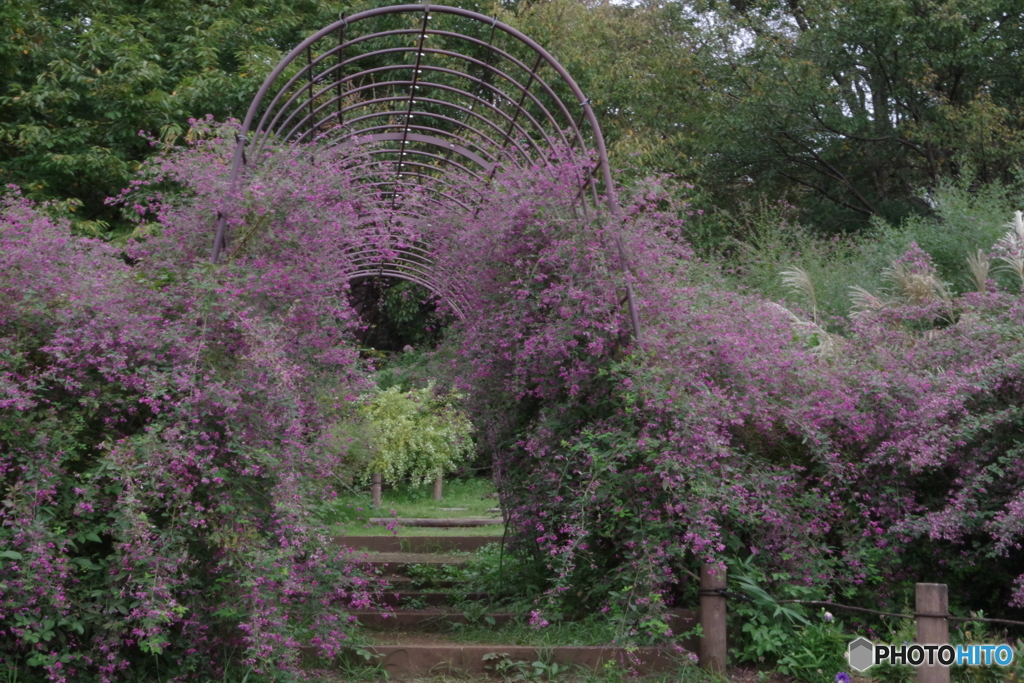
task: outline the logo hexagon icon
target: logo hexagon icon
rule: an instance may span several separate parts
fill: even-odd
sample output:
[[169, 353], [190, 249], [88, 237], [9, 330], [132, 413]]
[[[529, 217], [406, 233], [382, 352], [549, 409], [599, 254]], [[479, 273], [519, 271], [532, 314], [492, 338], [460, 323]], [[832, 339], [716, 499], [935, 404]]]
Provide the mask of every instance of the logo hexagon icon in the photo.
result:
[[872, 643], [863, 637], [860, 637], [849, 643], [848, 647], [848, 651], [850, 667], [859, 672], [863, 672], [872, 666], [873, 662], [873, 653], [874, 647]]

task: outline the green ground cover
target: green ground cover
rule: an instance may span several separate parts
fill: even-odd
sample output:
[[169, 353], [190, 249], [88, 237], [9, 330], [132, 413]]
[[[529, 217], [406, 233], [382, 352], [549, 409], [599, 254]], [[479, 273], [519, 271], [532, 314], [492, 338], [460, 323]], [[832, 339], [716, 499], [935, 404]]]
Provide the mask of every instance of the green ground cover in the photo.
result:
[[372, 508], [369, 488], [353, 491], [337, 499], [325, 516], [332, 532], [341, 535], [389, 535], [396, 532], [402, 536], [466, 535], [502, 536], [503, 525], [448, 528], [398, 526], [392, 532], [383, 525], [369, 523], [370, 518], [427, 518], [431, 519], [477, 517], [500, 518], [500, 514], [492, 511], [499, 507], [493, 484], [484, 478], [446, 480], [442, 501], [434, 501], [432, 484], [421, 486], [402, 485], [383, 489], [381, 508]]
[[[671, 683], [751, 683], [755, 680], [763, 682], [748, 675], [743, 677], [725, 677], [694, 666], [683, 666], [678, 671], [637, 676], [622, 666], [610, 663], [600, 672], [589, 672], [574, 666], [551, 666], [550, 657], [542, 651], [537, 662], [519, 662], [500, 657], [501, 651], [495, 651], [495, 675], [477, 676], [455, 671], [411, 679], [406, 679], [407, 683], [477, 683], [501, 681], [532, 682], [556, 681], [562, 683]], [[381, 666], [367, 666], [354, 662], [335, 675], [313, 679], [320, 683], [349, 683], [356, 681], [375, 683], [391, 680]], [[751, 674], [745, 670], [742, 674]]]
[[454, 536], [482, 536], [493, 537], [497, 543], [502, 537], [503, 529], [502, 525], [491, 525], [483, 527], [469, 527], [441, 528], [397, 526], [394, 530], [389, 530], [383, 525], [374, 525], [359, 523], [353, 524], [339, 524], [329, 527], [330, 533], [337, 535], [362, 536], [381, 536], [396, 535], [402, 537], [410, 537], [425, 536], [429, 537]]
[[[515, 619], [497, 630], [488, 624], [485, 616], [481, 616], [471, 624], [453, 624], [449, 636], [453, 641], [461, 643], [499, 643], [507, 645], [541, 647], [576, 646], [606, 646], [615, 642], [617, 633], [609, 620], [598, 617], [591, 617], [578, 621], [554, 623], [538, 629], [529, 624], [528, 618]], [[476, 616], [472, 611], [466, 611], [467, 617]]]

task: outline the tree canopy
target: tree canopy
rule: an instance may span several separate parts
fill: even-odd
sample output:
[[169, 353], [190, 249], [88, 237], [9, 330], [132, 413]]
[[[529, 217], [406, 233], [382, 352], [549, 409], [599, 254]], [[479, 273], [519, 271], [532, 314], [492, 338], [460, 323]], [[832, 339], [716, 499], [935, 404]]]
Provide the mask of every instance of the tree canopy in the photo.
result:
[[786, 199], [812, 213], [822, 225], [855, 227], [874, 215], [892, 219], [930, 208], [920, 195], [946, 179], [963, 176], [982, 182], [1017, 183], [1024, 140], [1024, 49], [1024, 13], [1014, 0], [856, 0], [842, 3], [835, 0], [648, 2], [628, 6], [572, 0], [554, 0], [520, 9], [519, 18], [529, 32], [542, 36], [594, 98], [618, 165], [680, 174], [708, 189], [715, 204], [726, 206], [758, 196]]
[[[707, 205], [727, 208], [760, 196], [787, 199], [827, 228], [856, 228], [874, 215], [891, 219], [930, 210], [924, 194], [945, 179], [963, 177], [980, 182], [1017, 183], [1022, 172], [1018, 161], [1024, 148], [1024, 15], [1015, 0], [731, 0], [655, 0], [624, 5], [602, 0], [549, 0], [473, 7], [498, 16], [534, 37], [564, 63], [592, 99], [606, 133], [616, 167], [641, 175], [672, 172], [707, 191]], [[17, 184], [33, 199], [73, 199], [84, 204], [75, 217], [78, 228], [100, 235], [117, 226], [118, 214], [103, 201], [123, 188], [151, 147], [139, 131], [173, 140], [188, 128], [188, 118], [241, 116], [262, 79], [284, 53], [307, 35], [344, 14], [365, 8], [336, 0], [228, 0], [204, 3], [141, 3], [125, 0], [48, 3], [20, 0], [0, 8], [0, 24], [6, 37], [0, 44], [0, 182]]]
[[149, 142], [140, 132], [173, 140], [189, 128], [189, 119], [211, 114], [218, 119], [243, 115], [261, 82], [282, 56], [313, 30], [339, 18], [348, 5], [334, 0], [217, 0], [197, 4], [180, 0], [153, 3], [130, 0], [40, 1], [20, 0], [0, 6], [0, 160], [0, 183], [20, 185], [28, 198], [81, 201], [77, 226], [95, 234], [107, 233], [119, 214], [103, 202], [129, 184], [141, 160], [151, 154]]

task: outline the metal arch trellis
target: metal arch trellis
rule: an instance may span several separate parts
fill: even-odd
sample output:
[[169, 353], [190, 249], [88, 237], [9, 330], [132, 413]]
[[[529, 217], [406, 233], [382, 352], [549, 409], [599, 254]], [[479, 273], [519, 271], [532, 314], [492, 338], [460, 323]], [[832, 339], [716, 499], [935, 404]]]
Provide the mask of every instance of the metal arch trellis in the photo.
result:
[[[231, 163], [228, 187], [233, 195], [239, 190], [244, 167], [258, 164], [268, 144], [316, 142], [321, 145], [362, 147], [357, 175], [361, 188], [385, 208], [390, 220], [410, 223], [439, 219], [402, 205], [409, 191], [426, 191], [433, 208], [475, 213], [480, 186], [489, 184], [501, 164], [553, 163], [547, 157], [560, 148], [587, 149], [586, 127], [597, 162], [592, 171], [579, 179], [578, 207], [588, 216], [588, 200], [599, 211], [598, 174], [605, 193], [605, 203], [614, 220], [622, 220], [601, 129], [589, 101], [564, 67], [534, 40], [492, 17], [448, 5], [408, 4], [371, 9], [337, 21], [310, 36], [283, 58], [262, 84], [245, 115]], [[399, 245], [387, 260], [365, 247], [354, 248], [352, 278], [382, 274], [421, 284], [446, 299], [459, 317], [465, 317], [459, 290], [434, 270], [429, 246]], [[212, 257], [216, 263], [227, 246], [227, 216], [218, 217]], [[627, 284], [625, 297], [635, 338], [641, 337], [633, 289]], [[619, 267], [625, 271], [629, 265], [621, 237], [616, 237], [615, 248]], [[391, 21], [393, 26], [374, 31], [370, 20]], [[575, 98], [572, 108], [559, 94], [559, 90]]]

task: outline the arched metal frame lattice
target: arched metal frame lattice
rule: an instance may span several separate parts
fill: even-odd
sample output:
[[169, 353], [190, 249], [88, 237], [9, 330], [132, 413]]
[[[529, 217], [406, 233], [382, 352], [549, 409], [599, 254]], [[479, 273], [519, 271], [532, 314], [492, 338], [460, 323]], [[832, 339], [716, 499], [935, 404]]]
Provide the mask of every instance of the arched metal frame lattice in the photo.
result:
[[[362, 164], [354, 171], [362, 190], [384, 210], [389, 222], [414, 224], [443, 219], [443, 212], [476, 212], [481, 187], [490, 183], [501, 164], [552, 164], [551, 155], [559, 149], [594, 150], [597, 165], [579, 181], [578, 207], [589, 216], [588, 201], [600, 212], [598, 180], [603, 187], [606, 206], [616, 221], [621, 218], [603, 136], [589, 101], [564, 67], [538, 43], [495, 18], [452, 6], [424, 4], [381, 7], [341, 19], [304, 40], [275, 67], [256, 95], [244, 119], [231, 164], [229, 180], [232, 193], [239, 189], [244, 165], [258, 163], [269, 144], [310, 143], [359, 147]], [[464, 318], [464, 300], [450, 283], [453, 273], [436, 274], [429, 245], [399, 246], [387, 260], [366, 246], [353, 248], [355, 271], [347, 277], [389, 276], [417, 283], [444, 297], [458, 316]], [[212, 259], [217, 262], [227, 244], [226, 217], [218, 216]], [[632, 289], [626, 286], [626, 299], [634, 334], [639, 339], [639, 324]], [[402, 200], [412, 191], [428, 193], [428, 201], [410, 209]], [[621, 238], [616, 238], [615, 255], [622, 270], [629, 266]], [[371, 19], [392, 25], [361, 32]], [[435, 213], [422, 213], [427, 203]]]

